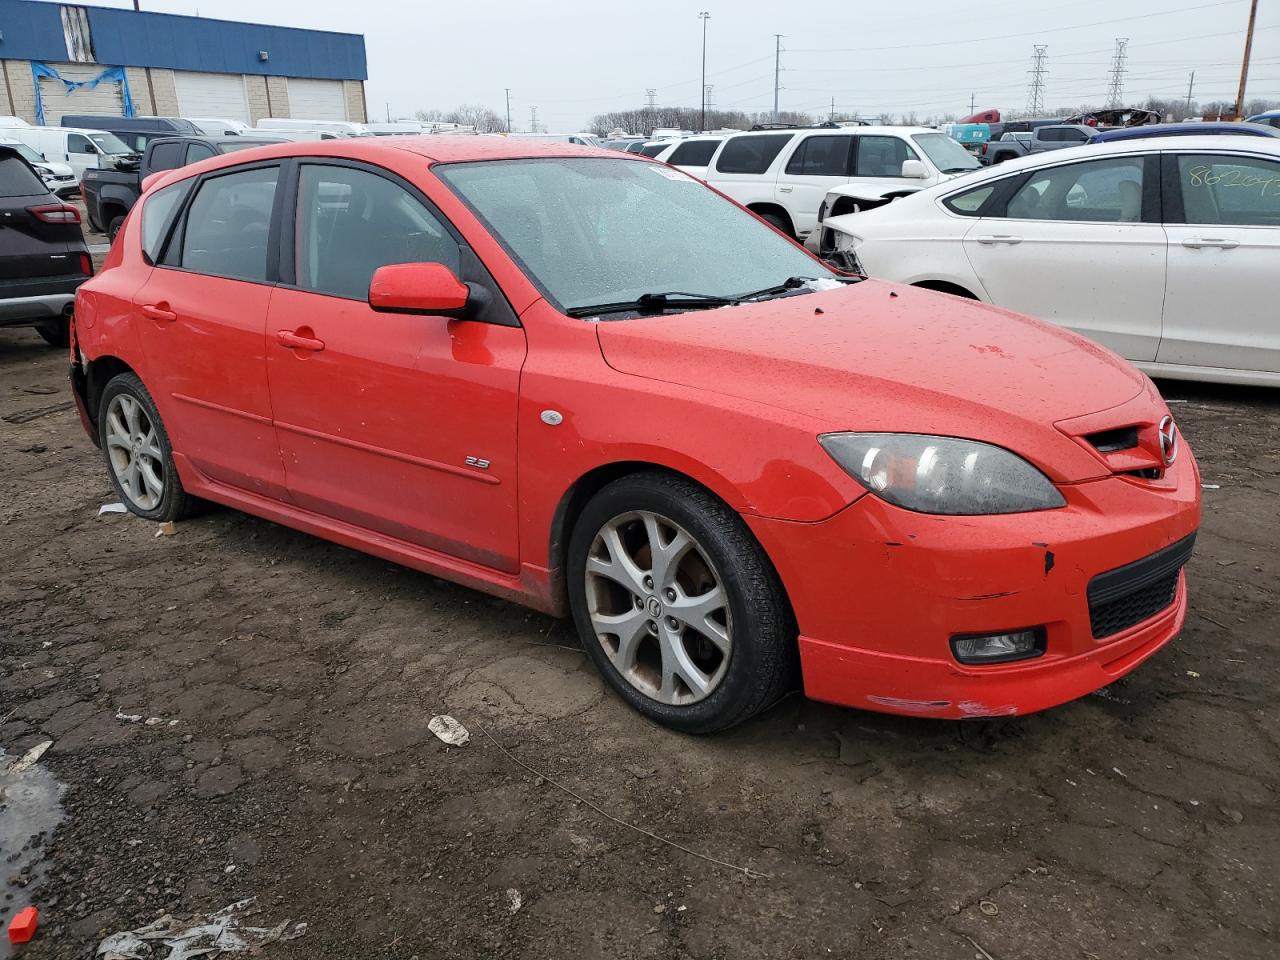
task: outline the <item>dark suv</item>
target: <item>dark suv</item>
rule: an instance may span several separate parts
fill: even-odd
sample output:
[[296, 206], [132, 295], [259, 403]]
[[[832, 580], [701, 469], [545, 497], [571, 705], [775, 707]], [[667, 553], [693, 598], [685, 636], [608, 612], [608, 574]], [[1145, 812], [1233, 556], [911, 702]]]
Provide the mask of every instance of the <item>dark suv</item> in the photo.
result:
[[33, 325], [50, 345], [67, 346], [70, 317], [77, 287], [92, 274], [92, 263], [81, 231], [79, 211], [57, 199], [26, 160], [13, 147], [0, 145], [0, 326]]

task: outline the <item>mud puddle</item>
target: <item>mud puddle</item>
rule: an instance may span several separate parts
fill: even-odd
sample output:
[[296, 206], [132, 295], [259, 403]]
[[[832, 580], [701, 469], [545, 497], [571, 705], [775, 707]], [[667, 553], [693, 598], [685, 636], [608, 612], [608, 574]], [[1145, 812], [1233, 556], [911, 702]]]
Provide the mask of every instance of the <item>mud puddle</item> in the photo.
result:
[[33, 902], [32, 897], [48, 867], [44, 857], [44, 847], [63, 815], [60, 800], [63, 787], [46, 768], [39, 764], [37, 750], [13, 757], [0, 748], [0, 926], [0, 959], [17, 956], [22, 948], [11, 945], [3, 932], [13, 915]]

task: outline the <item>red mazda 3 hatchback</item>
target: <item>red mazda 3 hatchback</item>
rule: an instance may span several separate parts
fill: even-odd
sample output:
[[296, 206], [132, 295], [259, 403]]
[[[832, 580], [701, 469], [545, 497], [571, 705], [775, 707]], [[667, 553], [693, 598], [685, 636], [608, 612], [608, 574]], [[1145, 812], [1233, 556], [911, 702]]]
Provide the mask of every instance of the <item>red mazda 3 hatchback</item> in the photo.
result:
[[1188, 604], [1183, 572], [1200, 518], [1198, 469], [1152, 382], [1113, 354], [1060, 328], [945, 295], [837, 274], [722, 195], [669, 166], [615, 152], [482, 136], [289, 143], [218, 157], [152, 178], [97, 276], [79, 289], [73, 335], [73, 381], [87, 431], [101, 447], [111, 481], [134, 514], [159, 521], [181, 518], [200, 500], [213, 501], [574, 620], [589, 654], [612, 688], [643, 714], [681, 731], [706, 732], [744, 721], [793, 687], [798, 671], [808, 696], [856, 707], [949, 719], [1039, 711], [1087, 693], [1132, 670], [1178, 633]]

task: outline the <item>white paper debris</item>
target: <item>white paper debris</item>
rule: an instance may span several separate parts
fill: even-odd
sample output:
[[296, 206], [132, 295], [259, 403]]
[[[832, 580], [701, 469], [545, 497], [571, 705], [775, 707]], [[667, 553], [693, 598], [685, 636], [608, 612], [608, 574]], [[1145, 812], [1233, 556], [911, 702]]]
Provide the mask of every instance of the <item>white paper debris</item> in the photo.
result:
[[118, 710], [115, 716], [117, 720], [129, 723], [137, 723], [143, 721], [143, 716], [140, 714], [126, 714]]
[[523, 904], [523, 899], [521, 893], [515, 888], [508, 888], [506, 891], [506, 896], [508, 903], [508, 909], [509, 913], [514, 914], [519, 911]]
[[1216, 484], [1202, 483], [1201, 485], [1203, 490], [1216, 490], [1221, 489], [1220, 485]]
[[802, 284], [802, 288], [817, 292], [825, 291], [843, 288], [845, 284], [837, 280], [828, 278], [808, 279]]
[[428, 729], [442, 741], [447, 744], [460, 747], [470, 741], [469, 733], [460, 723], [450, 716], [446, 715], [436, 715], [429, 721]]
[[51, 746], [53, 742], [49, 740], [40, 743], [32, 747], [21, 757], [12, 764], [9, 769], [9, 774], [15, 777], [24, 773], [33, 767]]
[[[305, 934], [307, 925], [286, 920], [272, 928], [256, 927], [243, 925], [243, 919], [256, 913], [254, 897], [233, 904], [207, 917], [197, 915], [188, 921], [180, 921], [167, 914], [151, 924], [134, 930], [112, 934], [100, 942], [95, 956], [100, 960], [187, 960], [219, 956], [224, 953], [257, 953], [268, 944], [295, 939]], [[168, 953], [159, 952], [167, 947]]]
[[114, 502], [101, 505], [99, 510], [97, 516], [101, 517], [105, 514], [120, 514], [127, 513], [127, 509], [123, 503], [119, 502]]

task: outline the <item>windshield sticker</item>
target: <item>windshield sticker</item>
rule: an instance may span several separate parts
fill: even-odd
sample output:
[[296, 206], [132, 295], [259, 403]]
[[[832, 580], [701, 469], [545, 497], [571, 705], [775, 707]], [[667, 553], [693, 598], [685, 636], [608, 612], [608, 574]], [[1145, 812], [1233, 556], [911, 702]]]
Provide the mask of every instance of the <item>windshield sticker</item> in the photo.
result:
[[671, 168], [651, 165], [649, 169], [667, 179], [678, 182], [693, 183], [698, 183], [693, 178], [677, 170]]
[[1248, 189], [1259, 188], [1261, 198], [1270, 195], [1280, 195], [1280, 175], [1266, 176], [1247, 173], [1241, 168], [1237, 167], [1215, 170], [1214, 166], [1205, 164], [1192, 167], [1187, 170], [1187, 177], [1191, 186], [1195, 187], [1240, 188]]

